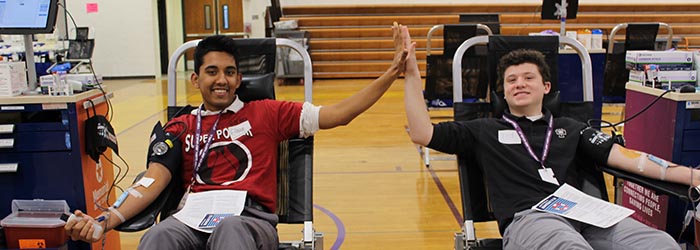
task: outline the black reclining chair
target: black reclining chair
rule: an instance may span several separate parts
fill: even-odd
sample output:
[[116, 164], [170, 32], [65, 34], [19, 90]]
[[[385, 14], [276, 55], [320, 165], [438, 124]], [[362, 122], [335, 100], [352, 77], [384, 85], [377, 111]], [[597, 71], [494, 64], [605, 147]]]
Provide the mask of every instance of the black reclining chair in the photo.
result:
[[[670, 49], [672, 45], [673, 32], [671, 27], [665, 23], [622, 23], [615, 26], [611, 31], [608, 37], [607, 54], [604, 72], [604, 81], [603, 98], [604, 102], [613, 103], [625, 102], [625, 85], [629, 80], [629, 71], [625, 65], [625, 58], [627, 50], [655, 50], [658, 31], [660, 27], [664, 27], [667, 31], [666, 49]], [[623, 29], [625, 30], [625, 38], [624, 42], [616, 43], [615, 38], [617, 32]]]
[[[426, 49], [426, 70], [425, 99], [428, 101], [439, 99], [446, 101], [445, 105], [428, 105], [432, 108], [451, 107], [452, 69], [452, 59], [457, 48], [461, 43], [470, 38], [475, 36], [480, 32], [484, 32], [492, 36], [492, 31], [488, 26], [481, 24], [446, 24], [444, 25], [435, 25], [427, 32]], [[487, 67], [481, 67], [482, 61], [485, 65], [486, 57], [486, 50], [480, 47], [467, 51], [469, 56], [463, 58], [462, 65], [464, 66], [459, 72], [463, 72], [463, 82], [468, 85], [467, 89], [463, 94], [469, 98], [485, 98], [487, 85], [478, 83], [487, 80], [487, 74], [482, 74], [481, 70]], [[432, 45], [432, 34], [441, 29], [443, 30], [443, 53], [434, 55], [431, 53]], [[439, 82], [445, 82], [450, 86], [438, 87]], [[470, 81], [469, 78], [475, 78], [479, 81]]]
[[[481, 24], [447, 24], [445, 25], [436, 25], [431, 28], [427, 34], [426, 47], [426, 77], [424, 97], [428, 106], [429, 110], [452, 108], [452, 61], [455, 52], [458, 46], [467, 39], [475, 36], [481, 32], [491, 36], [492, 32], [489, 26]], [[463, 58], [462, 64], [465, 65], [460, 71], [466, 86], [463, 96], [470, 98], [477, 99], [486, 98], [487, 85], [478, 83], [485, 83], [488, 79], [487, 67], [486, 63], [487, 53], [485, 48], [478, 47], [467, 52], [469, 56]], [[443, 54], [431, 55], [431, 42], [433, 33], [443, 28]], [[419, 147], [419, 151], [426, 167], [430, 167], [430, 160], [454, 160], [453, 157], [431, 157], [429, 148]]]
[[[279, 144], [278, 163], [278, 202], [277, 213], [279, 217], [279, 223], [294, 224], [304, 224], [302, 241], [286, 242], [280, 242], [280, 249], [323, 249], [322, 233], [315, 233], [313, 227], [312, 172], [313, 166], [313, 137], [307, 138], [293, 138]], [[236, 90], [239, 97], [244, 101], [275, 98], [274, 89], [274, 71], [277, 46], [286, 46], [295, 49], [304, 57], [305, 65], [305, 100], [311, 103], [311, 75], [310, 58], [307, 52], [294, 42], [286, 39], [235, 39], [239, 52], [239, 69], [243, 76], [242, 85]], [[144, 230], [155, 224], [158, 217], [162, 220], [173, 214], [184, 192], [180, 178], [174, 178], [155, 201], [139, 214], [118, 226], [115, 230], [123, 232], [131, 232]], [[186, 42], [174, 53], [169, 62], [168, 87], [168, 119], [193, 110], [192, 106], [181, 107], [176, 105], [176, 98], [175, 88], [176, 84], [175, 71], [175, 66], [181, 55], [188, 49], [196, 47], [199, 40]], [[144, 173], [137, 175], [136, 182]]]
[[[515, 49], [526, 48], [536, 49], [544, 53], [549, 64], [557, 65], [559, 43], [563, 43], [572, 47], [579, 52], [584, 67], [583, 71], [584, 85], [583, 102], [573, 103], [560, 103], [556, 83], [556, 69], [552, 68], [552, 92], [546, 95], [543, 105], [549, 109], [554, 116], [567, 116], [585, 122], [593, 115], [592, 77], [590, 58], [587, 52], [580, 43], [572, 39], [549, 36], [477, 36], [466, 41], [457, 49], [453, 62], [461, 62], [461, 58], [467, 49], [478, 44], [488, 44], [489, 56], [489, 63], [492, 74], [489, 86], [491, 90], [490, 101], [477, 103], [467, 102], [462, 102], [461, 87], [461, 76], [453, 73], [453, 81], [455, 85], [453, 96], [454, 100], [454, 118], [458, 121], [462, 121], [490, 117], [500, 117], [506, 106], [502, 96], [502, 84], [498, 84], [495, 70], [497, 63], [501, 56]], [[464, 224], [461, 232], [455, 233], [455, 249], [502, 249], [502, 239], [477, 239], [473, 223], [495, 220], [489, 202], [487, 194], [487, 187], [483, 177], [482, 166], [477, 166], [474, 155], [457, 155]], [[584, 192], [607, 201], [607, 192], [602, 172], [589, 167], [594, 162], [580, 162], [582, 173], [579, 181]], [[461, 68], [460, 63], [454, 63], [453, 70]]]

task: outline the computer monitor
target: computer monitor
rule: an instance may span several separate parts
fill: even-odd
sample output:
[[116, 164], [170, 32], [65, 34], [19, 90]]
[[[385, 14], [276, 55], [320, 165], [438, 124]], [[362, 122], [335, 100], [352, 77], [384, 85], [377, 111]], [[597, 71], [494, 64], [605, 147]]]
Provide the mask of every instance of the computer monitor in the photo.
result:
[[94, 47], [94, 39], [88, 39], [86, 40], [73, 40], [69, 41], [69, 48], [65, 59], [72, 60], [87, 60], [91, 59], [93, 53]]
[[462, 23], [487, 23], [496, 22], [496, 23], [500, 22], [499, 14], [481, 13], [465, 13], [459, 15], [459, 22]]
[[[560, 20], [561, 16], [559, 15], [558, 6], [561, 5], [562, 0], [543, 0], [542, 8], [541, 13], [541, 18], [544, 20]], [[577, 15], [578, 7], [578, 0], [564, 0], [566, 3], [566, 19], [575, 19]]]
[[76, 28], [76, 35], [75, 40], [88, 40], [89, 34], [89, 28], [87, 27], [80, 27]]
[[[478, 13], [466, 13], [459, 15], [459, 23], [483, 24], [487, 26], [492, 30], [492, 34], [500, 34], [500, 14]], [[487, 35], [486, 31], [479, 29], [477, 31], [477, 35]]]
[[57, 10], [58, 5], [56, 0], [0, 0], [0, 34], [34, 34], [53, 33], [56, 20]]

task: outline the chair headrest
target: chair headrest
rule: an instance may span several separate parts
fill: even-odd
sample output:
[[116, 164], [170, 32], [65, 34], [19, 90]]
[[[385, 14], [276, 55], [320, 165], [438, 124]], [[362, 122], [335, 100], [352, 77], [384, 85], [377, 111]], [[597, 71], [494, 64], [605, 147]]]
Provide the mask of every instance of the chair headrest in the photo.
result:
[[275, 38], [245, 38], [241, 39], [234, 39], [237, 50], [236, 60], [238, 61], [238, 71], [245, 75], [252, 74], [263, 74], [271, 72], [274, 72], [276, 59], [276, 43]]
[[274, 83], [275, 77], [275, 72], [259, 75], [244, 75], [242, 79], [241, 84], [235, 92], [242, 101], [247, 102], [256, 100], [271, 99], [275, 99]]

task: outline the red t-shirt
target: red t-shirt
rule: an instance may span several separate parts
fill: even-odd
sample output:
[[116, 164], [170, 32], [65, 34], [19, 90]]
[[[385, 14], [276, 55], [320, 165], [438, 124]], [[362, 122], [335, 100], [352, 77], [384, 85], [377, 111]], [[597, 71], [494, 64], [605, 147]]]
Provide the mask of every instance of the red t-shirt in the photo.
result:
[[[274, 212], [276, 208], [277, 194], [277, 167], [278, 143], [299, 134], [299, 121], [302, 108], [302, 103], [268, 100], [253, 101], [243, 104], [236, 100], [220, 117], [205, 159], [200, 166], [195, 184], [192, 188], [193, 192], [224, 189], [231, 190], [244, 190], [248, 192], [248, 196]], [[185, 127], [181, 122], [187, 123], [186, 130], [179, 138], [182, 142], [183, 163], [182, 180], [186, 189], [193, 177], [195, 144], [195, 133], [197, 125], [197, 109], [193, 113], [176, 117], [170, 121], [166, 131], [175, 135], [180, 134]], [[200, 150], [204, 148], [207, 139], [213, 125], [219, 116], [217, 111], [216, 114], [202, 115]]]

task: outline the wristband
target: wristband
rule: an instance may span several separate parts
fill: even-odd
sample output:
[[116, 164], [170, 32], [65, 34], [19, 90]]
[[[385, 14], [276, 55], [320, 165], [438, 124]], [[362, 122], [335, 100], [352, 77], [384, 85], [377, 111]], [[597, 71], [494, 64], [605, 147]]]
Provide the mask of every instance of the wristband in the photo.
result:
[[108, 210], [113, 214], [119, 218], [121, 222], [119, 223], [124, 223], [125, 221], [125, 219], [121, 213], [116, 209], [112, 207], [111, 206]]

